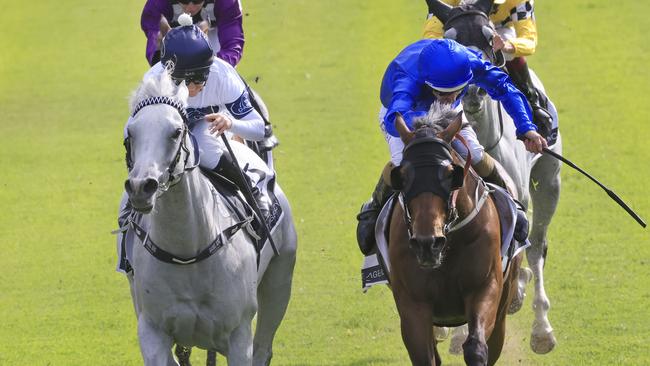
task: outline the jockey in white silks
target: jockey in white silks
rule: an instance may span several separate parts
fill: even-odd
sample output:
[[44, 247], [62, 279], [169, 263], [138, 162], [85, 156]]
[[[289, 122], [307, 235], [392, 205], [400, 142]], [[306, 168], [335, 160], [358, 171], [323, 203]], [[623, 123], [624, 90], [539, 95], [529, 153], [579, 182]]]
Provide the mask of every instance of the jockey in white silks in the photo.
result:
[[[468, 84], [475, 84], [484, 89], [494, 99], [502, 102], [507, 112], [514, 120], [517, 135], [523, 139], [528, 151], [538, 153], [547, 146], [546, 141], [536, 130], [531, 118], [531, 111], [525, 97], [513, 84], [507, 74], [483, 59], [479, 53], [469, 49], [452, 40], [446, 39], [429, 39], [416, 42], [404, 48], [389, 65], [383, 77], [380, 94], [382, 105], [379, 116], [380, 127], [386, 139], [390, 151], [391, 159], [385, 167], [370, 200], [363, 205], [358, 216], [357, 239], [362, 252], [367, 255], [375, 245], [374, 228], [380, 210], [393, 192], [390, 182], [390, 171], [401, 162], [404, 145], [395, 127], [395, 119], [402, 119], [411, 130], [413, 127], [413, 119], [426, 113], [434, 101], [452, 105], [460, 110], [463, 106], [460, 102]], [[459, 133], [467, 143], [467, 147], [458, 139], [452, 140], [452, 147], [465, 159], [471, 156], [471, 165], [485, 180], [501, 186], [505, 184], [493, 159], [484, 150], [467, 121]], [[519, 215], [518, 219], [525, 220], [525, 215]]]
[[145, 74], [144, 78], [155, 77], [164, 72], [170, 72], [173, 80], [178, 83], [185, 82], [189, 91], [187, 112], [189, 117], [189, 127], [198, 144], [200, 155], [200, 166], [218, 173], [235, 183], [242, 192], [247, 192], [246, 185], [250, 186], [258, 206], [265, 215], [268, 211], [269, 202], [259, 187], [268, 187], [267, 183], [274, 179], [275, 172], [260, 158], [254, 152], [243, 145], [233, 141], [231, 145], [241, 166], [247, 168], [242, 178], [234, 159], [229, 153], [220, 135], [224, 134], [230, 139], [234, 134], [245, 140], [260, 141], [265, 138], [265, 127], [263, 119], [250, 103], [247, 88], [233, 67], [224, 61], [214, 56], [213, 51], [205, 34], [192, 21], [188, 14], [179, 18], [180, 26], [169, 31], [162, 41], [161, 61], [157, 63]]

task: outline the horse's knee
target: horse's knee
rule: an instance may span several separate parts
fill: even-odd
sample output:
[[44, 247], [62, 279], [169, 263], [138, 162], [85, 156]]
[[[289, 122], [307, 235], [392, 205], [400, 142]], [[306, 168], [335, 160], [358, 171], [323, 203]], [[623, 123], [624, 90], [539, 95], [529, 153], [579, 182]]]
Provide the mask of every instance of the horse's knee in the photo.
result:
[[481, 341], [475, 337], [469, 336], [463, 345], [464, 357], [466, 364], [470, 366], [480, 366], [487, 365], [488, 359], [488, 348], [486, 343]]

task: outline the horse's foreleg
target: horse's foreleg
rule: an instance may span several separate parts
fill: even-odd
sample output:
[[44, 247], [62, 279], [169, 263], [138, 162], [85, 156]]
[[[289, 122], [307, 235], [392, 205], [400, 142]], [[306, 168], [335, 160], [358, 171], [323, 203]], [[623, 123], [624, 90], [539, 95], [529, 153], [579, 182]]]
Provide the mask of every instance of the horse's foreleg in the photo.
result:
[[[543, 271], [548, 247], [546, 235], [550, 222], [558, 204], [560, 188], [560, 162], [549, 156], [542, 156], [535, 165], [531, 174], [531, 189], [533, 205], [533, 223], [529, 238], [531, 242], [531, 247], [527, 249], [527, 258], [535, 279], [535, 296], [533, 300], [533, 307], [535, 314], [530, 344], [533, 351], [540, 354], [548, 353], [553, 349], [556, 343], [552, 327], [547, 316], [550, 306], [550, 302], [545, 292]], [[561, 145], [558, 145], [556, 151], [560, 152]], [[557, 144], [562, 144], [559, 140]]]
[[228, 366], [241, 366], [245, 365], [250, 366], [252, 363], [253, 348], [252, 331], [251, 327], [252, 319], [247, 318], [232, 332], [229, 339], [228, 353], [226, 356]]
[[467, 297], [465, 301], [465, 305], [468, 322], [468, 335], [463, 345], [464, 360], [468, 366], [484, 366], [488, 364], [489, 351], [486, 341], [491, 335], [495, 325], [501, 292], [497, 281], [492, 277], [484, 288], [480, 292]]
[[460, 355], [464, 352], [463, 351], [462, 346], [467, 338], [468, 332], [467, 324], [461, 326], [453, 328], [449, 346], [449, 354]]
[[411, 361], [414, 366], [427, 366], [436, 365], [435, 361], [436, 351], [433, 337], [432, 318], [432, 306], [428, 303], [417, 303], [396, 294], [395, 299], [400, 317], [402, 338], [408, 352]]
[[153, 324], [141, 313], [138, 318], [138, 335], [141, 351], [145, 366], [176, 366], [178, 365], [174, 359], [172, 353], [173, 340], [171, 336], [165, 333]]
[[283, 252], [280, 256], [274, 257], [270, 263], [258, 288], [257, 294], [258, 300], [258, 310], [256, 328], [254, 339], [254, 348], [253, 365], [258, 366], [264, 366], [269, 365], [272, 357], [272, 345], [275, 334], [285, 314], [290, 299], [293, 270], [295, 262], [295, 252]]

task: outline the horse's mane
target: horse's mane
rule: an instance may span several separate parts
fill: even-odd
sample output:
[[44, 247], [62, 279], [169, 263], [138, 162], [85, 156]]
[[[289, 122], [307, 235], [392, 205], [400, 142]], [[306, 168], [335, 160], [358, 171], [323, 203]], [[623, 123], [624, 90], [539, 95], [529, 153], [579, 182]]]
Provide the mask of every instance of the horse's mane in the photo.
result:
[[414, 130], [418, 130], [424, 127], [432, 129], [435, 134], [447, 128], [457, 115], [459, 113], [449, 104], [445, 104], [435, 101], [431, 106], [426, 115], [414, 118], [413, 122]]
[[177, 100], [182, 103], [183, 107], [187, 107], [188, 92], [184, 82], [177, 86], [172, 80], [168, 72], [163, 71], [158, 75], [148, 75], [131, 94], [129, 105], [130, 105], [130, 113], [133, 113], [134, 108], [140, 102], [145, 99], [153, 97], [161, 97], [166, 96]]

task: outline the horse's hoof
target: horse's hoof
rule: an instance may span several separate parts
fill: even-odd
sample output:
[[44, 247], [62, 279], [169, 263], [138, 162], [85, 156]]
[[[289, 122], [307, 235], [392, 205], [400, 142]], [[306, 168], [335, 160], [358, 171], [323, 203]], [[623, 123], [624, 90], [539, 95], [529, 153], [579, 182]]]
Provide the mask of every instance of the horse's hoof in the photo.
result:
[[517, 285], [517, 291], [508, 308], [507, 313], [511, 315], [519, 311], [523, 305], [526, 294], [525, 292], [526, 286], [531, 280], [534, 277], [532, 272], [529, 268], [521, 267], [518, 274]]
[[466, 339], [466, 335], [458, 335], [452, 337], [450, 343], [449, 349], [449, 353], [453, 355], [461, 355], [463, 354], [463, 350], [462, 346]]
[[538, 334], [532, 333], [530, 343], [531, 348], [535, 353], [540, 354], [544, 354], [548, 353], [553, 350], [556, 344], [556, 340], [554, 336], [552, 330], [551, 332]]
[[519, 295], [513, 299], [507, 311], [507, 314], [510, 315], [517, 313], [522, 307], [523, 305], [523, 298], [525, 297], [525, 293], [524, 295], [520, 297]]
[[433, 330], [435, 341], [439, 342], [443, 341], [449, 337], [450, 330], [446, 327], [436, 327], [434, 326]]

